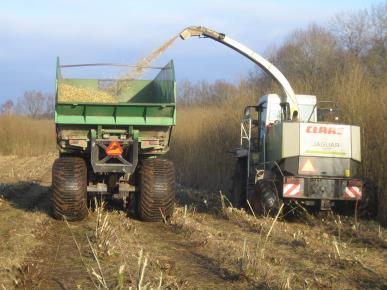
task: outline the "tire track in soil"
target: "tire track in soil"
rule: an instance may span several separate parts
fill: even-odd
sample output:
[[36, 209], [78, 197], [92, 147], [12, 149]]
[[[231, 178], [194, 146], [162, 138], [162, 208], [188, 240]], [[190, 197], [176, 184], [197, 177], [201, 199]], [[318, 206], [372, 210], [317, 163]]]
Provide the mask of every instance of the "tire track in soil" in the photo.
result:
[[[75, 223], [71, 223], [69, 228], [65, 222], [56, 220], [52, 218], [51, 207], [51, 189], [45, 194], [43, 194], [31, 202], [31, 208], [36, 207], [48, 213], [50, 217], [40, 230], [40, 236], [43, 246], [34, 249], [25, 262], [25, 267], [26, 271], [23, 275], [22, 284], [24, 289], [76, 289], [80, 286], [84, 289], [91, 289], [95, 288], [85, 266], [82, 261], [79, 250], [86, 259], [90, 255], [85, 234], [91, 231], [90, 219]], [[42, 186], [51, 186], [51, 167], [38, 182]], [[73, 234], [77, 241], [79, 249], [74, 241]]]
[[[209, 258], [187, 240], [183, 234], [175, 232], [172, 227], [159, 223], [154, 223], [135, 221], [141, 232], [138, 242], [144, 248], [144, 252], [149, 254], [152, 259], [158, 259], [172, 265], [171, 274], [183, 285], [183, 289], [239, 289], [244, 288], [239, 281], [235, 281], [225, 273]], [[50, 220], [44, 234], [45, 246], [36, 250], [31, 257], [28, 274], [23, 282], [27, 289], [77, 289], [78, 285], [83, 289], [91, 289], [95, 288], [83, 263], [68, 227], [61, 221]], [[70, 224], [71, 229], [80, 246], [82, 255], [88, 264], [97, 269], [86, 241], [85, 234], [94, 230], [89, 219], [85, 221]], [[101, 261], [103, 269], [108, 271], [105, 275], [106, 281], [112, 281], [114, 274], [114, 268], [118, 265], [109, 265], [109, 261]]]
[[186, 282], [186, 289], [248, 289], [246, 281], [239, 280], [228, 273], [224, 269], [220, 269], [215, 261], [206, 254], [204, 250], [193, 243], [182, 233], [177, 232], [173, 227], [160, 223], [141, 223], [141, 233], [140, 237], [144, 244], [144, 250], [150, 254], [152, 258], [157, 258], [167, 260], [166, 262], [173, 265], [173, 270], [171, 271], [175, 277], [182, 282]]
[[[93, 230], [94, 220], [90, 217], [83, 221], [70, 223], [71, 232], [65, 222], [55, 220], [50, 217], [40, 230], [40, 238], [44, 245], [34, 249], [25, 263], [25, 271], [22, 284], [25, 289], [77, 289], [80, 285], [81, 289], [91, 289], [95, 288], [91, 278], [80, 256], [78, 248], [74, 241], [73, 234], [78, 244], [82, 256], [87, 265], [97, 268], [86, 239], [86, 234], [90, 235]], [[187, 281], [187, 289], [240, 289], [240, 285], [234, 285], [232, 281], [225, 279], [223, 274], [210, 259], [196, 251], [181, 233], [176, 233], [173, 228], [162, 223], [154, 223], [135, 221], [141, 231], [140, 242], [152, 258], [159, 258], [168, 260], [174, 267], [173, 275], [181, 281]], [[43, 193], [32, 201], [30, 207], [38, 207], [50, 214], [50, 190], [47, 195]], [[111, 281], [114, 275], [113, 267], [109, 267], [109, 261], [102, 262], [104, 270], [106, 268], [105, 279]], [[43, 187], [51, 184], [51, 170], [43, 176], [39, 183]]]
[[[24, 280], [24, 286], [28, 289], [77, 289], [78, 286], [84, 289], [91, 289], [95, 288], [85, 266], [82, 261], [77, 246], [69, 229], [63, 221], [50, 220], [44, 232], [44, 237], [45, 245], [37, 249], [32, 253], [31, 258], [27, 265], [28, 272]], [[80, 222], [76, 225], [70, 224], [71, 230], [76, 238], [83, 257], [89, 260], [90, 255], [89, 250], [86, 244], [87, 242], [84, 234], [92, 229], [87, 227], [87, 221]]]
[[[85, 234], [90, 234], [94, 229], [93, 225], [95, 221], [92, 216], [83, 221], [70, 224], [71, 232], [65, 223], [47, 216], [34, 232], [43, 245], [36, 247], [24, 261], [20, 277], [23, 283], [21, 287], [25, 289], [75, 289], [79, 286], [83, 289], [91, 289], [95, 288], [81, 259], [76, 245], [73, 239], [72, 232], [79, 244], [82, 255], [88, 264], [97, 269], [86, 240]], [[209, 253], [210, 249], [195, 245], [184, 233], [178, 231], [172, 226], [161, 223], [149, 223], [137, 221], [132, 221], [139, 232], [137, 244], [142, 246], [151, 259], [159, 259], [172, 265], [171, 275], [179, 281], [188, 281], [179, 289], [237, 289], [256, 288], [245, 281], [240, 280], [219, 268], [219, 264], [213, 259], [214, 253]], [[44, 173], [37, 182], [24, 181], [14, 187], [10, 196], [5, 198], [12, 204], [28, 213], [37, 210], [50, 214], [51, 176], [51, 163], [47, 161], [37, 175]], [[205, 228], [210, 228], [212, 233], [232, 234], [247, 234], [253, 240], [256, 233], [241, 225], [217, 218], [209, 214], [198, 215], [198, 221]], [[102, 261], [106, 279], [112, 282], [118, 265], [107, 259]], [[29, 168], [19, 164], [23, 170], [28, 170]], [[131, 266], [136, 269], [136, 260]], [[363, 280], [368, 277], [363, 275]], [[132, 248], [137, 252], [137, 248]]]
[[[65, 222], [56, 220], [50, 217], [43, 223], [38, 231], [42, 245], [34, 249], [25, 261], [22, 276], [22, 289], [76, 289], [80, 287], [84, 289], [95, 289], [94, 283], [95, 277], [91, 278], [83, 262], [97, 270], [97, 266], [93, 258], [86, 237], [86, 233], [90, 236], [94, 229], [94, 218], [90, 217], [82, 221], [70, 223], [70, 230]], [[154, 223], [134, 221], [141, 233], [138, 242], [152, 258], [166, 261], [173, 266], [172, 275], [183, 285], [183, 289], [239, 289], [248, 287], [244, 281], [239, 281], [225, 272], [200, 248], [191, 243], [183, 233], [176, 231], [173, 227], [160, 223]], [[36, 184], [31, 186], [23, 195], [28, 196], [25, 208], [42, 210], [51, 216], [50, 202], [51, 192], [51, 168], [50, 166]], [[116, 265], [112, 265], [111, 260], [101, 261], [106, 281], [114, 281]], [[78, 244], [79, 250], [74, 240], [74, 236]]]
[[[177, 279], [180, 285], [184, 285], [183, 289], [238, 289], [245, 288], [247, 284], [242, 284], [228, 275], [218, 268], [215, 262], [204, 254], [187, 240], [182, 233], [176, 233], [172, 227], [159, 223], [154, 223], [135, 221], [141, 232], [138, 243], [142, 244], [145, 253], [149, 254], [152, 259], [158, 259], [172, 265], [171, 275]], [[27, 268], [29, 270], [24, 280], [24, 284], [27, 289], [77, 289], [78, 285], [83, 289], [91, 289], [95, 288], [81, 259], [68, 227], [61, 221], [50, 220], [44, 234], [45, 246], [38, 249], [33, 253]], [[70, 224], [71, 229], [80, 246], [82, 255], [88, 264], [97, 269], [86, 241], [85, 234], [93, 230], [89, 220]], [[115, 265], [109, 265], [109, 261], [101, 261], [102, 267], [108, 273], [104, 273], [107, 281], [113, 281]]]

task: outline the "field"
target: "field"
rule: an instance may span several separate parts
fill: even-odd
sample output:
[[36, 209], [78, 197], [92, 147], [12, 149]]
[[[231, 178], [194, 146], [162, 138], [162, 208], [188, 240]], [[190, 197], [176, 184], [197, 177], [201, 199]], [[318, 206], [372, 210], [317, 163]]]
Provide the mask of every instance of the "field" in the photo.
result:
[[57, 154], [52, 153], [37, 157], [0, 157], [1, 198], [0, 203], [0, 284], [5, 290], [17, 287], [28, 289], [83, 289], [101, 288], [107, 289], [131, 287], [141, 289], [295, 289], [303, 288], [316, 289], [381, 289], [387, 287], [387, 231], [374, 221], [355, 221], [353, 217], [347, 217], [330, 214], [322, 216], [313, 216], [306, 214], [294, 219], [263, 217], [256, 217], [228, 206], [227, 200], [219, 193], [205, 195], [201, 192], [179, 187], [175, 214], [171, 221], [163, 223], [147, 223], [129, 218], [119, 205], [111, 204], [100, 205], [90, 213], [85, 221], [68, 224], [64, 221], [56, 221], [51, 217], [50, 204], [50, 179], [51, 165]]
[[[72, 223], [54, 220], [51, 215], [50, 203], [51, 187], [51, 166], [57, 155], [54, 145], [52, 122], [44, 120], [31, 120], [21, 117], [0, 119], [10, 123], [2, 128], [11, 127], [17, 131], [22, 123], [26, 124], [24, 135], [27, 140], [23, 146], [11, 146], [0, 158], [0, 287], [7, 289], [19, 288], [30, 289], [126, 289], [130, 287], [140, 289], [318, 289], [384, 289], [387, 285], [387, 230], [374, 221], [360, 221], [351, 216], [341, 216], [330, 213], [319, 216], [301, 213], [296, 217], [289, 218], [280, 213], [277, 219], [273, 217], [257, 217], [232, 207], [223, 193], [218, 190], [195, 190], [179, 184], [174, 218], [163, 223], [145, 223], [128, 217], [120, 204], [99, 204], [84, 221]], [[194, 156], [195, 152], [186, 151], [187, 164], [176, 162], [176, 166], [180, 169], [180, 182], [187, 184], [185, 172]], [[213, 118], [213, 112], [202, 111], [203, 123], [196, 128], [191, 127], [193, 141], [201, 126]], [[207, 162], [206, 172], [210, 172], [216, 166], [224, 168], [229, 160], [225, 159], [222, 163]], [[193, 115], [185, 114], [187, 119], [181, 119], [181, 131]], [[213, 177], [221, 184], [227, 184], [220, 173]], [[211, 180], [203, 179], [202, 187], [212, 188]], [[199, 154], [198, 160], [204, 167], [206, 157]], [[17, 140], [15, 134], [8, 133], [7, 140]], [[33, 139], [34, 131], [39, 132], [40, 141]], [[174, 139], [178, 149], [183, 139]], [[170, 154], [176, 160], [179, 151], [175, 151]], [[201, 180], [199, 175], [192, 182]], [[176, 136], [181, 136], [177, 129]]]
[[[0, 289], [134, 289], [138, 290], [169, 289], [378, 289], [387, 290], [387, 55], [387, 0], [374, 0], [355, 3], [293, 3], [265, 1], [232, 2], [226, 4], [173, 1], [157, 6], [121, 1], [110, 6], [84, 1], [62, 1], [53, 5], [40, 0], [32, 7], [16, 4], [0, 5], [2, 19], [0, 57], [3, 84], [0, 96]], [[175, 34], [193, 20], [223, 32], [200, 35], [200, 40], [181, 41], [189, 34]], [[297, 116], [309, 115], [296, 131], [294, 123], [281, 130], [285, 137], [277, 139], [276, 122], [297, 122]], [[245, 141], [240, 134], [250, 132], [247, 157], [238, 160], [232, 154]], [[232, 185], [248, 205], [240, 209], [230, 202]], [[260, 96], [279, 94], [278, 112], [268, 102], [259, 104]], [[301, 195], [308, 196], [310, 212], [295, 200]], [[86, 196], [86, 189], [91, 192], [108, 191], [107, 198]], [[317, 102], [311, 114], [305, 101], [316, 95]], [[241, 128], [241, 119], [251, 114], [250, 129]], [[350, 200], [331, 201], [332, 190]], [[242, 44], [246, 44], [268, 60], [266, 64]], [[130, 82], [156, 73], [155, 81]], [[171, 59], [168, 66], [160, 68], [156, 60]], [[152, 159], [162, 152], [169, 162]], [[307, 124], [316, 111], [318, 124]], [[65, 65], [57, 59], [56, 73], [53, 60], [59, 54]], [[358, 126], [361, 130], [345, 128], [343, 124]], [[259, 207], [264, 213], [270, 207], [272, 212], [258, 216]], [[116, 103], [124, 97], [130, 106]], [[226, 53], [222, 44], [234, 50]], [[161, 46], [148, 50], [160, 40]], [[57, 163], [59, 145], [62, 159]], [[83, 154], [92, 154], [91, 163]], [[141, 54], [136, 66], [130, 65]], [[157, 216], [157, 222], [144, 222], [151, 219]], [[170, 131], [166, 128], [177, 121]], [[299, 178], [302, 172], [308, 179]]]
[[[359, 219], [357, 215], [340, 215], [334, 212], [310, 213], [300, 206], [290, 213], [282, 208], [274, 216], [255, 216], [252, 212], [234, 208], [229, 200], [235, 161], [228, 152], [239, 145], [240, 123], [244, 107], [256, 104], [258, 97], [273, 92], [282, 93], [277, 84], [259, 71], [253, 71], [236, 82], [217, 81], [210, 83], [204, 80], [200, 82], [179, 81], [177, 88], [177, 126], [173, 128], [170, 152], [166, 155], [175, 165], [178, 186], [174, 214], [170, 220], [154, 223], [143, 222], [129, 216], [120, 203], [91, 200], [92, 205], [85, 220], [71, 223], [54, 219], [51, 207], [52, 187], [51, 167], [58, 154], [56, 148], [55, 127], [52, 119], [44, 119], [54, 113], [53, 98], [34, 91], [27, 91], [14, 109], [11, 100], [2, 105], [0, 119], [0, 289], [303, 289], [387, 289], [387, 200], [386, 167], [387, 162], [386, 129], [387, 62], [385, 45], [387, 5], [382, 4], [371, 9], [338, 17], [329, 25], [312, 24], [306, 28], [291, 32], [278, 47], [269, 48], [268, 58], [285, 74], [296, 93], [316, 95], [319, 101], [334, 101], [340, 110], [339, 122], [360, 126], [362, 163], [359, 174], [378, 197], [378, 216], [373, 220]], [[148, 65], [175, 41], [175, 36], [139, 62], [143, 65]], [[68, 98], [78, 94], [84, 97], [84, 91], [75, 91], [68, 87]], [[140, 68], [125, 77], [136, 78], [142, 73]], [[87, 97], [98, 98], [110, 98], [93, 94]]]

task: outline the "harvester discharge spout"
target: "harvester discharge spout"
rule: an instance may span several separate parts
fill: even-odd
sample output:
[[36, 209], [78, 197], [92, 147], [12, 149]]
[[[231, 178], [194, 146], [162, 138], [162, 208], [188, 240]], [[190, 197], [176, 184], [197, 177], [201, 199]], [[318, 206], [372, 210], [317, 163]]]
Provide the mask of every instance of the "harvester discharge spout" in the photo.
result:
[[224, 40], [225, 34], [214, 31], [205, 27], [199, 26], [192, 26], [186, 28], [180, 33], [180, 37], [184, 40], [185, 40], [193, 36], [204, 37], [210, 37], [214, 39]]
[[191, 26], [186, 28], [180, 33], [180, 37], [184, 40], [186, 40], [191, 37], [194, 36], [206, 38], [210, 38], [219, 42], [227, 46], [241, 54], [246, 57], [252, 61], [261, 68], [273, 78], [281, 87], [285, 94], [285, 97], [282, 101], [283, 103], [288, 102], [290, 106], [291, 111], [298, 110], [298, 104], [293, 90], [288, 81], [285, 77], [274, 65], [264, 58], [249, 48], [225, 35], [224, 33], [220, 33], [202, 26]]

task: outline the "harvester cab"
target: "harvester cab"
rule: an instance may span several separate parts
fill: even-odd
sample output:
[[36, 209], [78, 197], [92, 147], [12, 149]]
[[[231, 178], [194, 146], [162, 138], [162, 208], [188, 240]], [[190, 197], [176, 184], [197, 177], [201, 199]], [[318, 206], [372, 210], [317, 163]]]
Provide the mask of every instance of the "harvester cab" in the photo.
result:
[[204, 27], [197, 26], [185, 28], [180, 35], [184, 40], [192, 36], [212, 39], [231, 48], [252, 61], [277, 82], [283, 91], [283, 95], [269, 94], [261, 97], [256, 105], [246, 106], [241, 123], [240, 138], [240, 147], [234, 150], [237, 161], [234, 176], [232, 195], [234, 206], [239, 207], [250, 206], [257, 214], [276, 210], [282, 202], [287, 204], [296, 203], [324, 210], [340, 205], [356, 204], [362, 198], [363, 184], [359, 176], [359, 170], [361, 159], [360, 130], [359, 126], [347, 125], [338, 123], [337, 109], [326, 103], [318, 103], [316, 96], [306, 95], [296, 95], [286, 77], [270, 62], [247, 47], [223, 34]]

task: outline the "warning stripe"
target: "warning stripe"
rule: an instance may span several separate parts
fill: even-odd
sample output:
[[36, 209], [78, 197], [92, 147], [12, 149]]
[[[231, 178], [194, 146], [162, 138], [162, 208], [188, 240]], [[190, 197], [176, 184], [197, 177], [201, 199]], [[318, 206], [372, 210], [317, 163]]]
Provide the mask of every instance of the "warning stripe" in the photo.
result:
[[288, 183], [283, 185], [283, 196], [290, 197], [300, 196], [300, 188], [301, 188], [300, 184], [296, 184]]
[[359, 187], [352, 186], [350, 187], [346, 187], [345, 189], [344, 196], [345, 198], [354, 199], [361, 199], [362, 195], [361, 190]]

